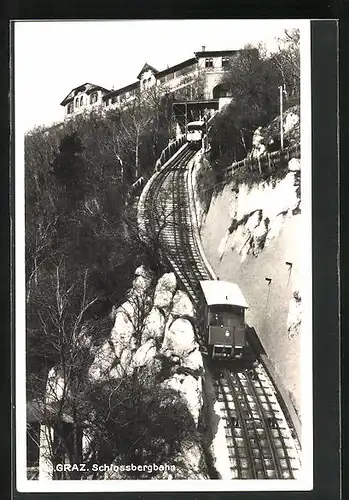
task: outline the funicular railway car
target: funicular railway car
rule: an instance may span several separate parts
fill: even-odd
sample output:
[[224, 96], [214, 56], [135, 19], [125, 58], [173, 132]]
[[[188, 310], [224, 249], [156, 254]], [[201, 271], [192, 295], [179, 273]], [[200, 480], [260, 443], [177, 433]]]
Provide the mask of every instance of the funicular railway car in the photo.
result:
[[186, 139], [188, 144], [191, 149], [195, 149], [199, 150], [202, 145], [202, 141], [203, 137], [206, 132], [206, 121], [202, 120], [197, 121], [189, 122], [186, 127]]
[[209, 354], [212, 359], [238, 359], [243, 357], [246, 347], [246, 334], [245, 311], [248, 305], [238, 285], [230, 282], [217, 280], [205, 280], [199, 282], [202, 290], [202, 301], [201, 308], [203, 315], [203, 328], [205, 339]]

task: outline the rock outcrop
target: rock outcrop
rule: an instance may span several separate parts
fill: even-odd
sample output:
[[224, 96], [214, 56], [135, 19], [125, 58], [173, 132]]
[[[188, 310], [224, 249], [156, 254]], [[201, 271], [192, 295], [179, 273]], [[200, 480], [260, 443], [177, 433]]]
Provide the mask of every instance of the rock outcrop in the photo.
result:
[[[204, 371], [202, 357], [195, 336], [194, 324], [195, 310], [191, 301], [186, 293], [177, 289], [176, 276], [172, 273], [165, 273], [154, 285], [154, 277], [143, 265], [136, 269], [132, 287], [128, 294], [127, 300], [118, 307], [114, 307], [112, 313], [114, 324], [110, 335], [99, 348], [89, 369], [89, 375], [92, 382], [122, 377], [133, 372], [135, 368], [148, 367], [155, 376], [161, 376], [161, 385], [177, 392], [185, 403], [197, 427], [202, 409], [202, 379]], [[178, 465], [178, 472], [172, 478], [181, 478], [181, 470], [191, 470], [191, 477], [196, 478], [205, 477], [201, 471], [204, 460], [201, 448], [195, 445], [195, 450], [183, 443], [183, 449], [175, 460]], [[158, 477], [172, 479], [171, 474], [165, 473]], [[120, 478], [118, 473], [105, 476], [109, 478]]]
[[155, 289], [154, 297], [154, 301], [153, 305], [159, 309], [165, 312], [169, 312], [177, 285], [176, 280], [174, 273], [166, 273], [159, 279]]
[[[177, 288], [176, 276], [172, 273], [166, 273], [155, 282], [155, 276], [143, 266], [136, 269], [132, 285], [123, 304], [113, 307], [109, 316], [114, 323], [108, 337], [97, 347], [93, 345], [93, 337], [88, 329], [83, 327], [79, 342], [82, 347], [89, 348], [94, 357], [88, 369], [88, 375], [91, 385], [114, 379], [121, 379], [126, 376], [136, 373], [141, 377], [143, 372], [134, 371], [144, 367], [148, 376], [154, 377], [163, 388], [171, 389], [184, 403], [188, 411], [197, 427], [202, 409], [202, 393], [203, 361], [195, 335], [195, 311], [192, 303], [187, 294]], [[201, 472], [204, 459], [200, 446], [194, 443], [182, 442], [180, 452], [171, 460], [177, 464], [177, 474], [161, 473], [155, 477], [161, 479], [188, 478], [188, 470], [192, 479], [206, 476]], [[47, 402], [58, 402], [63, 395], [64, 382], [59, 368], [53, 368], [49, 374], [47, 386]], [[121, 473], [106, 474], [105, 478], [118, 479], [125, 478]]]
[[[279, 150], [281, 145], [280, 140], [280, 118], [278, 115], [270, 124], [265, 127], [259, 127], [255, 130], [252, 141], [252, 148], [249, 156], [253, 158], [257, 158], [267, 152], [271, 152]], [[287, 109], [283, 114], [284, 147], [294, 146], [300, 139], [300, 108], [298, 104]]]
[[191, 414], [196, 424], [198, 424], [200, 414], [202, 406], [202, 380], [200, 376], [196, 377], [188, 373], [182, 372], [184, 373], [176, 373], [171, 377], [164, 382], [163, 381], [163, 385], [171, 388], [179, 392], [183, 397], [186, 401]]
[[299, 209], [300, 202], [297, 189], [297, 180], [294, 172], [290, 172], [285, 177], [278, 182], [276, 186], [266, 182], [263, 182], [251, 188], [245, 184], [239, 185], [239, 192], [231, 204], [232, 221], [221, 241], [219, 247], [219, 252], [221, 256], [225, 253], [228, 247], [237, 251], [240, 256], [242, 261], [250, 254], [256, 257], [279, 233], [283, 225], [286, 218], [292, 217], [295, 211]]

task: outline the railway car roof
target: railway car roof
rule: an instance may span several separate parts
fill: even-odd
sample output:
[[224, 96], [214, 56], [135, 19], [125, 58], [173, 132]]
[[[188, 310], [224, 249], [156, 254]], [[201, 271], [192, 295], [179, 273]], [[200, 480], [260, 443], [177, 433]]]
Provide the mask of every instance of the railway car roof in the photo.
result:
[[201, 121], [195, 121], [189, 122], [188, 121], [187, 126], [202, 126], [206, 123], [203, 120]]
[[203, 291], [207, 305], [223, 305], [223, 304], [240, 306], [241, 307], [248, 308], [248, 305], [238, 285], [234, 283], [226, 281], [216, 280], [203, 280], [205, 281], [200, 281], [200, 285]]

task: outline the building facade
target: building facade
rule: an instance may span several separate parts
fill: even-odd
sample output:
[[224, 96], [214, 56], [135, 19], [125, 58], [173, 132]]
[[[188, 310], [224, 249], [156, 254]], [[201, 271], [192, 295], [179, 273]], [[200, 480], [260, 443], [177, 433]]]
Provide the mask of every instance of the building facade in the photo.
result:
[[[135, 99], [136, 95], [155, 87], [161, 92], [173, 92], [181, 89], [188, 88], [187, 100], [194, 99], [210, 100], [230, 97], [229, 92], [221, 82], [223, 75], [242, 50], [206, 51], [204, 45], [201, 51], [195, 52], [193, 57], [173, 66], [160, 71], [146, 62], [138, 75], [135, 82], [116, 90], [110, 90], [98, 85], [87, 83], [73, 89], [61, 103], [65, 110], [65, 119], [96, 108], [111, 109], [129, 104]], [[195, 93], [193, 89], [194, 84], [199, 85]]]
[[103, 98], [105, 94], [109, 92], [109, 90], [97, 85], [90, 83], [86, 83], [71, 90], [71, 91], [64, 99], [60, 104], [64, 107], [65, 113], [65, 118], [68, 118], [97, 107], [103, 104]]

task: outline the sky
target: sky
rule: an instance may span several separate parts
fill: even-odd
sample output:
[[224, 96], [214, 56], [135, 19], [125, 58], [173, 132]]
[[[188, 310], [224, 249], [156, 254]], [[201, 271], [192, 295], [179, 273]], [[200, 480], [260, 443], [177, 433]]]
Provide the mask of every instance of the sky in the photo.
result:
[[37, 125], [48, 125], [63, 119], [65, 109], [59, 104], [72, 89], [86, 82], [116, 89], [136, 81], [138, 74], [145, 62], [161, 70], [190, 58], [204, 46], [209, 50], [239, 49], [249, 42], [254, 45], [261, 41], [271, 50], [276, 47], [275, 38], [283, 36], [284, 30], [299, 27], [301, 20], [203, 20], [66, 21], [16, 21], [15, 26], [14, 59], [16, 121], [20, 117], [22, 127], [26, 131]]

